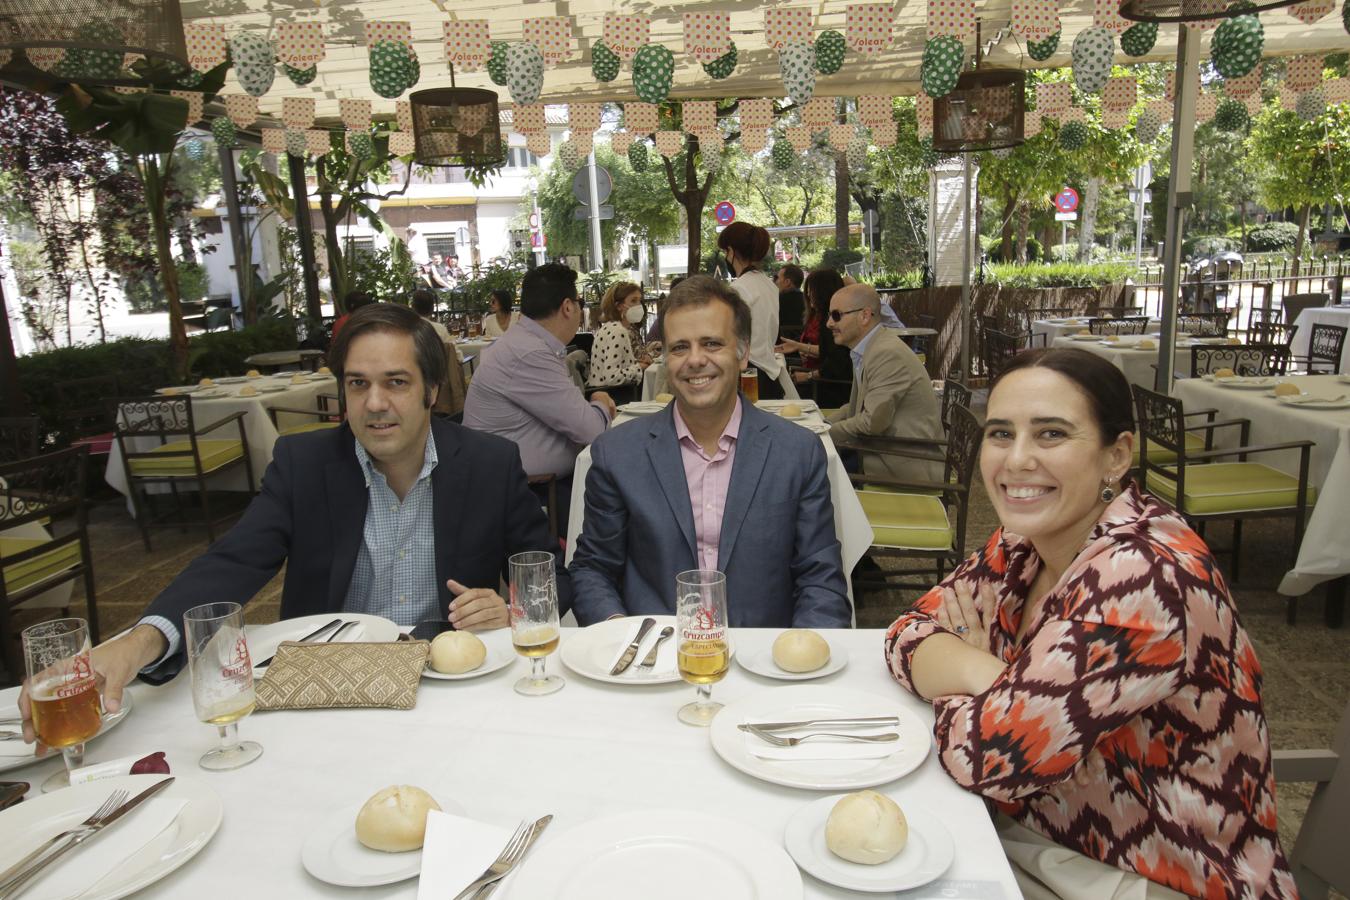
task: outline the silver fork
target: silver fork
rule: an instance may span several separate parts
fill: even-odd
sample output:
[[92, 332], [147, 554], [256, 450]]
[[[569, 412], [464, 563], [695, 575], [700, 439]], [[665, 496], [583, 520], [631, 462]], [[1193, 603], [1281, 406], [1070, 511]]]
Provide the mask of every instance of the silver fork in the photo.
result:
[[67, 837], [89, 830], [95, 830], [101, 826], [103, 819], [115, 811], [126, 801], [129, 793], [125, 790], [116, 790], [86, 820], [75, 827], [55, 836], [0, 874], [0, 891], [7, 889], [16, 876], [55, 845]]
[[532, 822], [522, 821], [514, 834], [497, 858], [479, 877], [456, 896], [453, 900], [468, 900], [482, 887], [502, 877], [522, 855], [527, 844], [527, 839], [533, 828]]
[[872, 743], [886, 743], [898, 741], [899, 733], [889, 733], [869, 735], [829, 733], [819, 732], [793, 737], [783, 736], [760, 730], [751, 725], [747, 725], [746, 730], [772, 745], [780, 747], [793, 747], [809, 739], [827, 737], [851, 742]]

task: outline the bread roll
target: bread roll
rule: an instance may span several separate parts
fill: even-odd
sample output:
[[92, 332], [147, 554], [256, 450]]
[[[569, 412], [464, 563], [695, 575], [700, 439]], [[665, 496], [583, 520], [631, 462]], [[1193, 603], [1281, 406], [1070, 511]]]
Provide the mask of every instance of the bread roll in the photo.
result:
[[238, 396], [243, 397], [253, 397], [258, 395], [257, 389], [251, 385], [246, 384], [238, 391]]
[[1298, 396], [1303, 393], [1300, 388], [1295, 384], [1287, 382], [1281, 382], [1276, 385], [1274, 389], [1275, 396]]
[[486, 649], [481, 639], [471, 633], [463, 631], [448, 631], [440, 634], [432, 641], [430, 651], [430, 665], [437, 672], [444, 674], [462, 674], [478, 668], [485, 661]]
[[1233, 378], [1236, 374], [1232, 368], [1227, 367], [1223, 367], [1214, 371], [1213, 376], [1216, 378]]
[[877, 865], [890, 861], [904, 849], [908, 838], [907, 821], [899, 806], [888, 797], [871, 790], [865, 790], [844, 796], [834, 806], [828, 818], [825, 831], [827, 848], [837, 856], [849, 861], [866, 865]]
[[654, 402], [665, 404], [669, 403], [674, 399], [672, 394], [667, 392], [662, 392], [655, 395]]
[[1119, 335], [1112, 334], [1105, 336], [1104, 340], [1108, 342], [1119, 342]]
[[787, 403], [780, 409], [780, 415], [784, 417], [794, 418], [802, 416], [802, 409], [800, 405], [796, 403]]
[[408, 785], [394, 785], [382, 789], [368, 799], [357, 815], [355, 826], [358, 840], [369, 849], [385, 852], [402, 852], [419, 849], [423, 844], [428, 812], [433, 809], [439, 811], [440, 807], [432, 797], [420, 788]]
[[165, 388], [160, 392], [162, 396], [178, 396], [181, 392], [176, 388]]
[[303, 384], [307, 383], [307, 378], [302, 374], [298, 373], [291, 376], [290, 381], [291, 384]]
[[261, 373], [255, 369], [251, 369], [246, 372], [246, 377], [251, 378], [261, 378]]
[[325, 365], [318, 368], [317, 373], [315, 374], [331, 375], [332, 373], [328, 366]]
[[213, 387], [215, 383], [211, 378], [207, 377], [203, 377], [199, 382], [199, 386], [205, 388], [209, 387]]
[[830, 661], [830, 649], [828, 643], [816, 632], [804, 629], [792, 629], [785, 631], [776, 638], [772, 647], [772, 657], [778, 667], [788, 672], [799, 673], [811, 672], [821, 668]]
[[1154, 341], [1146, 339], [1138, 342], [1136, 346], [1140, 349], [1156, 349], [1157, 345]]

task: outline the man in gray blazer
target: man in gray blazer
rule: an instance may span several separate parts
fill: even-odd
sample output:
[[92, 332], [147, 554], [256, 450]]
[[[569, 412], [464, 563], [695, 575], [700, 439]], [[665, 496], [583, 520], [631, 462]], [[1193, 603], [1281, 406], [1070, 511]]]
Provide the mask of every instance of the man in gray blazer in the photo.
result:
[[574, 611], [583, 626], [614, 616], [673, 613], [676, 573], [692, 569], [716, 569], [727, 575], [728, 623], [734, 627], [849, 627], [851, 618], [822, 443], [811, 431], [755, 408], [738, 395], [739, 376], [748, 359], [750, 310], [733, 290], [706, 275], [688, 277], [672, 291], [661, 322], [667, 372], [675, 401], [662, 412], [614, 427], [591, 444], [592, 465], [586, 479], [584, 523], [570, 569], [574, 586]]
[[[928, 375], [915, 353], [895, 334], [883, 326], [880, 297], [871, 285], [853, 284], [838, 290], [831, 299], [828, 326], [838, 344], [849, 347], [855, 375], [849, 404], [830, 418], [830, 437], [837, 441], [871, 436], [919, 439], [941, 439], [943, 434], [938, 403]], [[943, 471], [942, 462], [860, 452], [862, 473], [910, 481], [941, 482]]]

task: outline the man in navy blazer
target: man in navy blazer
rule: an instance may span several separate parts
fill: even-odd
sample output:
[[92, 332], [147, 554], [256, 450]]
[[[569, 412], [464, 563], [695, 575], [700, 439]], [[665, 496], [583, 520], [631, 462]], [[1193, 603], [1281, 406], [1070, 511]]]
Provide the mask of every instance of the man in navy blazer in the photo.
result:
[[727, 575], [728, 623], [734, 627], [849, 627], [851, 619], [822, 443], [810, 430], [759, 410], [738, 395], [739, 375], [748, 355], [750, 310], [736, 292], [709, 276], [690, 276], [672, 291], [661, 323], [667, 371], [675, 402], [662, 412], [612, 428], [591, 444], [592, 464], [586, 480], [584, 522], [570, 569], [575, 591], [574, 610], [582, 626], [616, 616], [674, 613], [675, 574], [689, 569], [716, 569]]

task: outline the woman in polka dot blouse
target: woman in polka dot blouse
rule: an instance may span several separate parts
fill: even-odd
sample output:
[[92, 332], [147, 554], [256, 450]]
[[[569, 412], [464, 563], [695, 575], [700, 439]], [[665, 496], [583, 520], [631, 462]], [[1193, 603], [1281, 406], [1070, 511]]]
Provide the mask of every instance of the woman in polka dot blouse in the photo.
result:
[[601, 324], [594, 338], [588, 383], [589, 389], [604, 389], [620, 403], [638, 397], [644, 371], [652, 361], [642, 345], [640, 327], [645, 314], [641, 287], [631, 282], [619, 282], [609, 288], [602, 301], [600, 309]]

